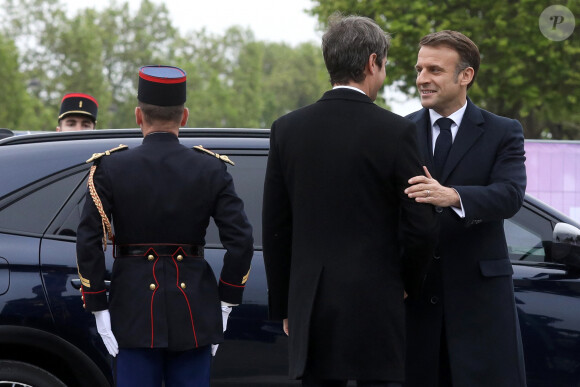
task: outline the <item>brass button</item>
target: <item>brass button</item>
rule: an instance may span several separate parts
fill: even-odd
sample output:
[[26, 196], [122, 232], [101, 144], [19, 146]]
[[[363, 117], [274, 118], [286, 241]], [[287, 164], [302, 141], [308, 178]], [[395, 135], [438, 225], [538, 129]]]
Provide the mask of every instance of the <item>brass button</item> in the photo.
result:
[[86, 305], [84, 304], [83, 303], [83, 308], [85, 308], [86, 310]]
[[153, 290], [152, 291], [156, 289], [156, 285], [154, 284], [150, 284], [149, 288], [151, 289], [149, 290]]
[[147, 259], [150, 261], [153, 261], [155, 259], [154, 255], [150, 255], [152, 254], [148, 255]]
[[177, 261], [182, 261], [183, 260], [183, 256], [181, 255], [179, 255], [176, 257]]
[[185, 283], [181, 283], [181, 285], [180, 285], [182, 289], [185, 289], [186, 288], [186, 284]]

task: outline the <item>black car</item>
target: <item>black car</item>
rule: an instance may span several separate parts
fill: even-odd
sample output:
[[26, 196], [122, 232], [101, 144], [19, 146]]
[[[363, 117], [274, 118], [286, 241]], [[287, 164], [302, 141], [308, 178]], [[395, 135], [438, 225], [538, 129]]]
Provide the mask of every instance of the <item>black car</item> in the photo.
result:
[[[22, 386], [105, 386], [112, 384], [111, 361], [96, 330], [94, 317], [82, 308], [75, 256], [76, 231], [85, 194], [89, 165], [84, 162], [94, 153], [102, 152], [122, 144], [134, 147], [142, 142], [140, 130], [100, 130], [95, 131], [23, 135], [0, 140], [0, 381], [10, 381]], [[517, 215], [504, 223], [513, 265], [517, 307], [523, 336], [529, 386], [580, 386], [580, 237], [579, 224], [541, 202], [526, 195], [525, 204]], [[232, 311], [226, 334], [226, 342], [221, 344], [212, 366], [212, 386], [289, 386], [297, 383], [287, 379], [287, 341], [279, 322], [268, 321], [265, 277], [261, 243], [261, 213], [262, 191], [268, 148], [269, 131], [254, 129], [182, 129], [180, 136], [182, 143], [189, 146], [201, 145], [218, 153], [228, 155], [236, 164], [230, 171], [254, 229], [255, 249], [251, 275], [244, 296], [244, 303]], [[207, 235], [205, 256], [215, 271], [219, 272], [223, 255], [216, 228], [212, 225]], [[113, 260], [110, 247], [106, 253], [109, 270]]]

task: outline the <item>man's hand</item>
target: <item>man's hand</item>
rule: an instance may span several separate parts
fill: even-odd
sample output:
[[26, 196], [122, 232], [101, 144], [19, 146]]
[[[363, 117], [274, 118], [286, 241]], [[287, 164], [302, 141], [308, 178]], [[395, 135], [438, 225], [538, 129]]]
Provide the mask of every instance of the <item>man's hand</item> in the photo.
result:
[[[223, 332], [225, 332], [227, 327], [227, 323], [230, 312], [231, 314], [232, 307], [230, 306], [223, 305], [221, 306], [222, 314], [222, 318]], [[212, 344], [212, 350], [211, 348], [212, 356], [216, 354], [219, 344]]]
[[283, 330], [288, 337], [289, 335], [289, 330], [288, 319], [284, 319], [283, 322]]
[[408, 196], [410, 198], [414, 198], [416, 202], [422, 203], [426, 203], [441, 207], [461, 207], [459, 195], [453, 188], [443, 186], [431, 176], [427, 168], [424, 165], [425, 176], [420, 175], [412, 178], [408, 181], [411, 186], [404, 191]]
[[104, 343], [109, 354], [114, 357], [118, 354], [118, 344], [113, 334], [111, 327], [111, 323], [110, 314], [108, 310], [98, 311], [92, 313], [95, 315], [96, 320], [97, 330], [101, 337]]

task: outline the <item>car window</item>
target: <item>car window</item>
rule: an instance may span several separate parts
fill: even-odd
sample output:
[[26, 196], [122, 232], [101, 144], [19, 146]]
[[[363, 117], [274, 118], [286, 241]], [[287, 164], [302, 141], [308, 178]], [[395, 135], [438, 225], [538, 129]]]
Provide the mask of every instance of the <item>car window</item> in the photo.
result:
[[71, 237], [76, 239], [76, 234], [78, 226], [80, 222], [80, 218], [86, 197], [88, 174], [85, 173], [84, 178], [77, 188], [75, 192], [71, 195], [70, 199], [53, 222], [49, 227], [46, 234], [61, 237]]
[[[246, 214], [253, 228], [254, 246], [259, 249], [261, 248], [261, 213], [265, 167], [267, 156], [263, 155], [234, 155], [230, 156], [235, 162], [235, 166], [228, 166], [228, 171], [233, 177], [236, 191], [243, 201]], [[85, 199], [86, 185], [86, 171], [85, 179], [75, 192], [47, 231], [48, 235], [66, 239], [69, 237], [76, 238], [76, 233]], [[222, 247], [218, 231], [212, 220], [206, 234], [206, 246], [211, 247]]]
[[510, 259], [516, 261], [539, 262], [549, 262], [551, 242], [552, 240], [552, 227], [551, 222], [547, 219], [523, 206], [520, 211], [513, 217], [504, 222], [504, 228]]
[[[236, 191], [238, 195], [243, 201], [246, 214], [253, 229], [254, 245], [256, 249], [261, 249], [261, 238], [262, 234], [261, 225], [261, 213], [264, 181], [265, 175], [265, 167], [267, 159], [267, 155], [237, 155], [231, 157], [236, 166], [228, 166], [228, 171], [233, 177]], [[221, 246], [218, 231], [213, 221], [211, 221], [207, 231], [206, 238], [206, 245], [211, 246]]]
[[8, 197], [4, 198], [0, 204], [0, 229], [10, 232], [20, 232], [38, 234], [43, 234], [49, 224], [74, 190], [80, 183], [86, 173], [82, 173], [78, 172], [67, 172], [59, 176], [52, 176], [14, 193]]

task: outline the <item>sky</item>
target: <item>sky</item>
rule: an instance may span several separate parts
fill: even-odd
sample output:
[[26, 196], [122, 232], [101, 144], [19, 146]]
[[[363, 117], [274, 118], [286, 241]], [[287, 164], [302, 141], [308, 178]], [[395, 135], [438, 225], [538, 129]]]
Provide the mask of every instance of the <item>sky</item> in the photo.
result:
[[[198, 31], [204, 28], [209, 32], [220, 34], [230, 27], [235, 25], [243, 27], [249, 27], [257, 40], [275, 42], [284, 42], [294, 46], [300, 43], [307, 42], [320, 43], [322, 32], [317, 29], [317, 19], [304, 11], [313, 8], [312, 0], [151, 0], [155, 3], [165, 4], [177, 28], [184, 33], [190, 31]], [[421, 108], [418, 98], [409, 99], [405, 96], [386, 87], [385, 96], [387, 102], [395, 113], [405, 115]], [[101, 0], [63, 0], [69, 12], [75, 12], [80, 8], [95, 8], [99, 9], [110, 4], [110, 2]], [[127, 1], [134, 12], [139, 6], [142, 0], [116, 0], [121, 3]]]

